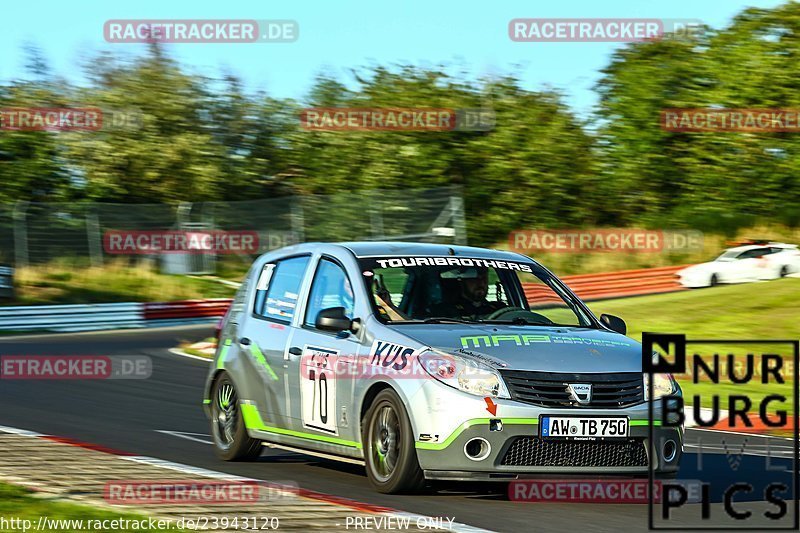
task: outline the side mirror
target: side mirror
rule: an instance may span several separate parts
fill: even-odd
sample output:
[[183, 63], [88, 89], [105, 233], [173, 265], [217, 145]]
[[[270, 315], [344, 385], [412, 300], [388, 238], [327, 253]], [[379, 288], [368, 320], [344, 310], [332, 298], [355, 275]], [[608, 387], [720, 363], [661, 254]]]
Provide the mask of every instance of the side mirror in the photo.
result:
[[602, 314], [600, 317], [600, 321], [610, 329], [613, 331], [620, 333], [624, 335], [627, 331], [627, 327], [625, 322], [620, 318], [616, 316], [607, 314]]
[[321, 310], [317, 315], [315, 323], [316, 328], [322, 330], [339, 332], [344, 331], [350, 331], [353, 326], [353, 321], [345, 316], [345, 308], [341, 307], [334, 307]]

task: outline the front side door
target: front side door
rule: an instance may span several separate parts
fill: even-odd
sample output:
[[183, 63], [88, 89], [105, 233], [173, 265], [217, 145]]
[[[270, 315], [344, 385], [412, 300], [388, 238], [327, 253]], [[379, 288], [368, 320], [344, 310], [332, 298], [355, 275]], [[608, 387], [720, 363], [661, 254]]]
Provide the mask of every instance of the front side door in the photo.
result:
[[332, 257], [322, 256], [317, 264], [301, 323], [291, 342], [293, 348], [288, 356], [287, 367], [292, 385], [293, 398], [300, 398], [299, 405], [293, 405], [293, 411], [297, 418], [298, 430], [320, 436], [317, 440], [339, 443], [356, 441], [358, 422], [354, 417], [352, 396], [359, 352], [361, 346], [358, 336], [346, 332], [328, 331], [318, 328], [315, 323], [320, 312], [326, 309], [341, 308], [344, 316], [351, 320], [356, 318], [356, 301], [352, 283], [343, 266]]
[[242, 350], [249, 355], [255, 379], [259, 382], [259, 397], [255, 398], [266, 425], [284, 428], [291, 427], [290, 412], [289, 383], [284, 364], [284, 358], [294, 331], [291, 324], [297, 310], [300, 291], [311, 258], [308, 254], [278, 260], [263, 265], [255, 288], [252, 309], [238, 341]]
[[741, 282], [754, 280], [759, 278], [760, 265], [762, 261], [761, 258], [769, 249], [754, 249], [743, 252], [737, 259], [735, 263], [734, 273], [735, 281]]

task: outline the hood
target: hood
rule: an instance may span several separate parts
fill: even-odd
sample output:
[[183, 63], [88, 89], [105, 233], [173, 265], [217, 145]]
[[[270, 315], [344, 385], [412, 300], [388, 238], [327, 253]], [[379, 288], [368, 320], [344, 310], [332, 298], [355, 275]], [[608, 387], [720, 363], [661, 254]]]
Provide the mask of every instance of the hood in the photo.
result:
[[678, 271], [676, 274], [680, 276], [691, 274], [712, 273], [719, 267], [719, 263], [723, 262], [723, 263], [728, 261], [726, 260], [722, 261], [715, 261], [697, 264], [690, 266]]
[[639, 372], [642, 368], [642, 349], [639, 343], [621, 334], [603, 330], [562, 327], [544, 327], [491, 325], [431, 324], [409, 324], [401, 326], [393, 326], [394, 330], [422, 344], [448, 352], [475, 358], [499, 369], [581, 373], [620, 372]]

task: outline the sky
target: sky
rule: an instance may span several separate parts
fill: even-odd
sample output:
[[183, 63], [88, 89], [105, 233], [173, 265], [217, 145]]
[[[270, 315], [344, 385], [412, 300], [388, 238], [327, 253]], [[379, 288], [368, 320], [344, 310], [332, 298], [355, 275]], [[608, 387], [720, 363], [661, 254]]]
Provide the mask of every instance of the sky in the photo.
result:
[[301, 35], [294, 43], [202, 44], [166, 44], [168, 53], [190, 71], [217, 79], [228, 71], [240, 76], [249, 92], [264, 91], [274, 97], [304, 98], [318, 74], [333, 75], [352, 86], [351, 69], [375, 65], [412, 64], [420, 66], [450, 65], [451, 71], [477, 77], [516, 73], [526, 89], [556, 88], [564, 93], [568, 104], [581, 114], [588, 113], [597, 100], [592, 88], [620, 43], [513, 43], [507, 34], [508, 22], [515, 18], [643, 18], [698, 19], [715, 28], [726, 26], [745, 7], [773, 7], [786, 2], [779, 0], [556, 0], [505, 0], [494, 2], [470, 0], [312, 0], [199, 2], [195, 0], [139, 0], [124, 2], [93, 0], [34, 2], [9, 1], [4, 7], [3, 28], [0, 32], [0, 81], [25, 77], [23, 45], [29, 43], [41, 49], [54, 74], [82, 84], [81, 66], [103, 49], [128, 57], [143, 54], [145, 45], [106, 43], [102, 34], [106, 19], [290, 19], [298, 22]]

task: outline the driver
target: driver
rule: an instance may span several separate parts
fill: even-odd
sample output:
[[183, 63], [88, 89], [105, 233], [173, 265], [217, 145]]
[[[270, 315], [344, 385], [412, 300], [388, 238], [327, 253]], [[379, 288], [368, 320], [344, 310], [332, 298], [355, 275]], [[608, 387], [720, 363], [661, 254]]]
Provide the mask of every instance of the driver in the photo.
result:
[[488, 268], [467, 267], [454, 271], [443, 273], [442, 278], [454, 278], [458, 280], [458, 291], [454, 298], [450, 295], [446, 295], [443, 302], [433, 308], [434, 316], [451, 317], [469, 317], [486, 316], [500, 309], [507, 308], [507, 304], [500, 301], [488, 301], [487, 297], [489, 289], [488, 274]]

